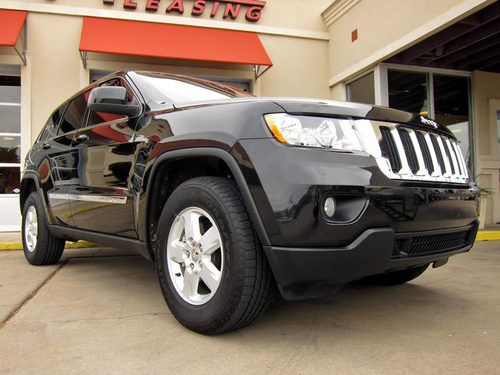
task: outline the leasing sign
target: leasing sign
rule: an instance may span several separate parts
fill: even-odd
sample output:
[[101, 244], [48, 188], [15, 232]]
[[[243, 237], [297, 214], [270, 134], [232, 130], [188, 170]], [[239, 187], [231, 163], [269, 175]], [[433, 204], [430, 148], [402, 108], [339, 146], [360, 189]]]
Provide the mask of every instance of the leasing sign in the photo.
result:
[[253, 0], [141, 0], [103, 0], [104, 5], [113, 5], [116, 3], [122, 3], [124, 8], [128, 10], [134, 10], [141, 8], [149, 12], [158, 12], [161, 5], [167, 4], [166, 13], [185, 15], [186, 12], [192, 16], [201, 16], [206, 13], [209, 13], [211, 18], [220, 17], [224, 19], [235, 19], [244, 11], [246, 20], [250, 22], [255, 22], [259, 21], [263, 10], [267, 1]]

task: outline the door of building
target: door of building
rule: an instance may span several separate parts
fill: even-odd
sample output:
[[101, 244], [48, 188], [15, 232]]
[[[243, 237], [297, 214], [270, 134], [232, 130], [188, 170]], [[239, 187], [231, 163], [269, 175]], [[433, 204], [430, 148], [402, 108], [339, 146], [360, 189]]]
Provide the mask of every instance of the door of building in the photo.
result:
[[494, 99], [489, 99], [490, 125], [490, 129], [495, 129], [496, 136], [492, 138], [496, 141], [492, 146], [493, 152], [493, 161], [487, 166], [491, 168], [489, 171], [492, 175], [491, 184], [492, 190], [491, 188], [492, 197], [490, 197], [493, 202], [492, 209], [493, 219], [492, 224], [500, 224], [500, 99]]
[[21, 124], [20, 119], [21, 107], [20, 103], [21, 93], [21, 81], [19, 75], [12, 75], [6, 74], [0, 76], [0, 205], [1, 209], [0, 222], [0, 232], [15, 231], [20, 231], [21, 216], [19, 206], [20, 171], [21, 165]]

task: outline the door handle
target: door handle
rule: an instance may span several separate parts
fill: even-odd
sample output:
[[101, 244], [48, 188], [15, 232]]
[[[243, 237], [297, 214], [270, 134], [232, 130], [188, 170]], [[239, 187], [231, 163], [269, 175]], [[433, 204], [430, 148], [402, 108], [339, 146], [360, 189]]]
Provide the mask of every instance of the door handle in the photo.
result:
[[89, 138], [86, 134], [82, 134], [73, 140], [74, 145], [78, 145], [82, 143], [87, 141]]

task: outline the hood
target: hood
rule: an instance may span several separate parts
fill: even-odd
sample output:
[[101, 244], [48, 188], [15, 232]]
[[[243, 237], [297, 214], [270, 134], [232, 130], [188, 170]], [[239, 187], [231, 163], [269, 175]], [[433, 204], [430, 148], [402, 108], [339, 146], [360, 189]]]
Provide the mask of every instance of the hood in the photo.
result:
[[316, 99], [284, 97], [248, 97], [246, 98], [235, 98], [211, 101], [180, 103], [174, 103], [174, 108], [185, 109], [193, 107], [223, 105], [228, 105], [236, 103], [251, 102], [273, 102], [282, 108], [284, 112], [295, 115], [337, 117], [361, 118], [377, 121], [407, 124], [429, 130], [435, 130], [440, 131], [454, 138], [453, 133], [445, 126], [440, 124], [434, 120], [421, 115], [380, 106], [350, 102]]

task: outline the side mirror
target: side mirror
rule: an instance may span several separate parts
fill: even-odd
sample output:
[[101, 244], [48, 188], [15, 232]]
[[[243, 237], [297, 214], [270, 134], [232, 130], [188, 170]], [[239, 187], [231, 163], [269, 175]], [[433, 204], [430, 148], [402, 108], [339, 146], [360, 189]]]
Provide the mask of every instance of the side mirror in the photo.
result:
[[97, 112], [101, 112], [113, 114], [124, 115], [131, 117], [139, 115], [141, 111], [141, 106], [133, 103], [127, 103], [127, 93], [124, 87], [111, 86], [107, 87], [106, 86], [93, 89], [88, 99], [87, 108], [92, 111]]

